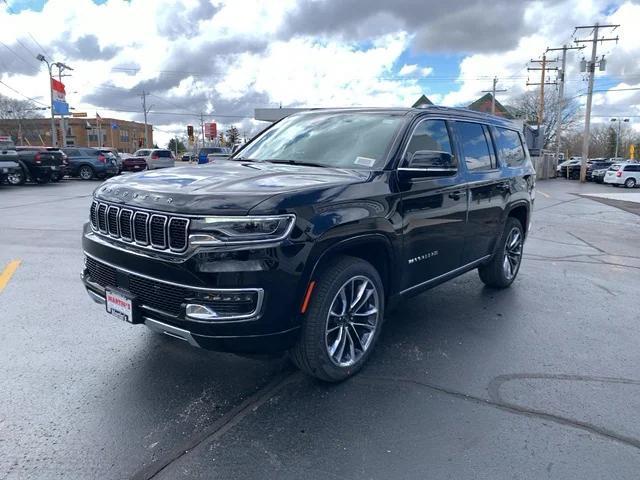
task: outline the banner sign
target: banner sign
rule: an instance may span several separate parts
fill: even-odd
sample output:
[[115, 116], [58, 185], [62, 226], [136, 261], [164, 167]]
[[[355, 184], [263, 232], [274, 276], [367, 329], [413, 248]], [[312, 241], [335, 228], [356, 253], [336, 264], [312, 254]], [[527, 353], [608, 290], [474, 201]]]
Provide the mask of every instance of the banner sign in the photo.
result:
[[205, 134], [208, 138], [212, 140], [216, 138], [217, 138], [217, 125], [214, 121], [213, 123], [209, 123], [205, 124]]
[[52, 93], [54, 101], [57, 100], [65, 102], [66, 98], [66, 93], [64, 84], [59, 81], [52, 78], [51, 81], [51, 85]]
[[64, 101], [54, 99], [53, 104], [53, 114], [56, 115], [69, 115], [69, 104]]

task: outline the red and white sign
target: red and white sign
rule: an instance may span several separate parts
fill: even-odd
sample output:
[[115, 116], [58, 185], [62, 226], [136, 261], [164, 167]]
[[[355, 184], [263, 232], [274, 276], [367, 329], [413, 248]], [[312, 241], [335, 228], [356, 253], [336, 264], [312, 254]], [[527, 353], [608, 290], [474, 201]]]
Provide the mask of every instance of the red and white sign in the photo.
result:
[[51, 87], [54, 100], [65, 101], [66, 97], [65, 85], [61, 82], [52, 78], [51, 81]]
[[205, 133], [208, 138], [213, 140], [213, 139], [217, 138], [217, 125], [214, 121], [213, 123], [209, 123], [205, 124]]
[[130, 299], [119, 293], [106, 289], [106, 311], [112, 315], [124, 321], [131, 323], [133, 322], [133, 308], [131, 299]]

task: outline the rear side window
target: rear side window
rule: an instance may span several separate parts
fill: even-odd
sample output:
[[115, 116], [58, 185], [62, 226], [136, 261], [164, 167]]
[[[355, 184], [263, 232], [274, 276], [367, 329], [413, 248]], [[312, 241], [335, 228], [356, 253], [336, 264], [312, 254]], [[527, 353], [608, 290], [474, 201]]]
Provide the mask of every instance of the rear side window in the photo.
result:
[[467, 169], [471, 171], [480, 170], [488, 170], [492, 168], [492, 162], [491, 145], [490, 140], [482, 125], [477, 123], [461, 122], [456, 122], [455, 125], [458, 138]]
[[627, 165], [624, 170], [626, 172], [636, 172], [640, 171], [640, 165]]
[[101, 154], [102, 153], [97, 150], [93, 149], [84, 149], [82, 151], [85, 156], [97, 156]]
[[[526, 157], [519, 133], [513, 130], [497, 127], [494, 129], [496, 148], [500, 159], [503, 164], [512, 167], [517, 167], [522, 165], [525, 163]], [[579, 160], [575, 162], [579, 164]]]
[[64, 152], [70, 157], [77, 157], [81, 155], [79, 150], [77, 149], [64, 149]]

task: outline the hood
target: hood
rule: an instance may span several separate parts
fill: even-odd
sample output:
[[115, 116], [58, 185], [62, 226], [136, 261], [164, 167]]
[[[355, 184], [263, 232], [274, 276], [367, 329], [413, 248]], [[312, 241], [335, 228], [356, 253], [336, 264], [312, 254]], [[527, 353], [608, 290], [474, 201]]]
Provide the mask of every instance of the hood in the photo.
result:
[[156, 210], [186, 214], [212, 214], [243, 215], [256, 205], [275, 195], [301, 190], [318, 188], [365, 181], [369, 176], [369, 171], [325, 168], [308, 166], [219, 160], [214, 163], [198, 166], [189, 166], [149, 171], [116, 177], [106, 182], [95, 191], [96, 197], [107, 201]]

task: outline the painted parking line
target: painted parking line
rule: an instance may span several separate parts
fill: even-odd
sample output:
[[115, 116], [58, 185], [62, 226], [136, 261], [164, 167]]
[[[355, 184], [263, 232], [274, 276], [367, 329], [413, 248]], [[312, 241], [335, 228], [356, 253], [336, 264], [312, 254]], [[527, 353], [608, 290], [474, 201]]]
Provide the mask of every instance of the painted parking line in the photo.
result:
[[8, 283], [17, 269], [21, 263], [21, 260], [11, 260], [5, 268], [0, 275], [0, 294]]
[[536, 192], [542, 195], [546, 198], [551, 198], [551, 195], [544, 192], [538, 189], [536, 189]]

